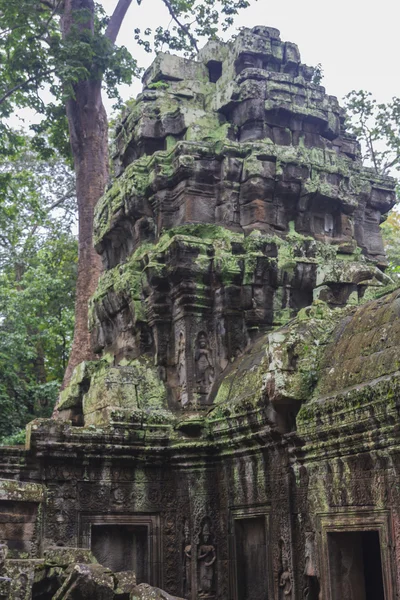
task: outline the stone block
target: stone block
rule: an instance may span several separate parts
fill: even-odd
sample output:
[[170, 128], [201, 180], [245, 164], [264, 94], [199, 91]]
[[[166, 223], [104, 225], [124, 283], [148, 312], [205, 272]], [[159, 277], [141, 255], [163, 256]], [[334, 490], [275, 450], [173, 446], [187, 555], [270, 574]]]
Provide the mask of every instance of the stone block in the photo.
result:
[[300, 63], [300, 55], [299, 50], [297, 45], [291, 42], [284, 42], [284, 61], [285, 65], [296, 66]]
[[60, 399], [58, 405], [58, 410], [66, 410], [82, 405], [82, 397], [86, 387], [90, 380], [91, 376], [96, 368], [96, 365], [94, 361], [84, 361], [75, 367], [68, 386], [60, 392]]
[[122, 596], [127, 594], [131, 594], [135, 589], [137, 585], [135, 572], [130, 571], [121, 571], [115, 574], [116, 583], [117, 587], [116, 586], [115, 596], [116, 596], [115, 600], [118, 600], [119, 596], [123, 597]]
[[208, 82], [208, 73], [206, 68], [202, 63], [165, 53], [160, 52], [151, 66], [145, 73], [143, 77], [143, 82], [144, 86], [148, 86], [152, 83], [160, 81], [173, 81], [194, 80], [198, 79], [205, 82]]
[[66, 567], [73, 563], [88, 564], [97, 564], [97, 560], [89, 549], [82, 548], [68, 547], [53, 546], [45, 549], [44, 554], [44, 561], [47, 566], [57, 566]]
[[166, 392], [165, 387], [158, 377], [156, 368], [145, 361], [132, 361], [131, 366], [123, 366], [116, 368], [105, 369], [93, 376], [89, 390], [83, 398], [83, 411], [85, 415], [104, 409], [110, 406], [123, 409], [152, 408], [164, 408], [166, 401]]
[[53, 597], [53, 600], [92, 600], [96, 597], [96, 600], [114, 600], [114, 594], [115, 584], [113, 575], [111, 571], [99, 565], [77, 564], [73, 564], [67, 573], [67, 578], [62, 586]]

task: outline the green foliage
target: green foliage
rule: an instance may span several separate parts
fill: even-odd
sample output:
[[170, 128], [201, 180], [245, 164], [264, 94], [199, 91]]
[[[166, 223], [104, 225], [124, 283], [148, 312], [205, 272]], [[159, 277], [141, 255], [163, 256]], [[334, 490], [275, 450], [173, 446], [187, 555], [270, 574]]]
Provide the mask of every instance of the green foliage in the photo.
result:
[[24, 445], [26, 440], [26, 429], [24, 429], [26, 428], [20, 429], [13, 434], [3, 437], [0, 441], [0, 446]]
[[49, 239], [25, 264], [25, 271], [22, 276], [18, 276], [9, 268], [7, 273], [0, 274], [0, 407], [2, 417], [0, 421], [0, 436], [10, 433], [36, 416], [50, 416], [66, 365], [73, 334], [74, 308], [74, 296], [76, 276], [77, 247], [76, 239], [65, 234], [59, 238]]
[[394, 97], [390, 103], [377, 103], [370, 92], [362, 90], [350, 92], [346, 97], [346, 107], [349, 117], [347, 124], [348, 128], [361, 141], [365, 160], [369, 161], [378, 174], [387, 175], [396, 171], [400, 171], [400, 98]]
[[[36, 252], [42, 243], [43, 235], [51, 235], [56, 236], [70, 231], [75, 219], [75, 185], [73, 173], [58, 156], [48, 160], [41, 159], [24, 136], [24, 146], [20, 145], [19, 152], [11, 158], [0, 160], [0, 270], [11, 264], [13, 269], [24, 269], [24, 262]], [[62, 219], [54, 219], [54, 212], [57, 208]]]
[[382, 233], [389, 266], [387, 272], [396, 281], [400, 280], [400, 213], [394, 209], [381, 226]]
[[43, 162], [27, 144], [14, 158], [0, 162], [0, 407], [0, 438], [12, 434], [34, 417], [51, 415], [66, 364], [72, 338], [77, 256], [77, 241], [72, 232], [75, 221], [75, 201], [73, 176], [61, 159]]
[[316, 85], [320, 85], [322, 81], [324, 74], [323, 68], [321, 63], [319, 63], [314, 67], [314, 71], [312, 79], [312, 83]]
[[[46, 2], [38, 0], [20, 0], [16, 2], [0, 0], [0, 115], [2, 123], [0, 127], [0, 153], [11, 154], [19, 141], [5, 119], [11, 115], [16, 108], [32, 108], [43, 117], [41, 123], [33, 128], [37, 135], [36, 149], [45, 151], [47, 157], [54, 147], [65, 157], [71, 157], [65, 107], [66, 100], [74, 95], [74, 87], [78, 82], [90, 80], [104, 80], [107, 94], [113, 98], [118, 98], [117, 84], [131, 82], [132, 76], [138, 73], [136, 62], [124, 47], [118, 47], [111, 43], [104, 34], [109, 21], [100, 5], [96, 5], [94, 30], [82, 26], [91, 16], [88, 10], [75, 11], [73, 27], [65, 40], [61, 34], [61, 18], [64, 4], [58, 0]], [[50, 91], [54, 99], [50, 104], [43, 101], [43, 90]]]
[[[142, 31], [136, 27], [135, 31], [135, 38], [138, 44], [143, 46], [146, 51], [170, 49], [181, 52], [186, 56], [193, 56], [198, 50], [199, 40], [216, 39], [220, 30], [227, 31], [233, 24], [234, 18], [241, 9], [247, 8], [251, 3], [247, 0], [161, 0], [168, 10], [171, 16], [171, 23], [166, 27], [160, 25], [154, 29], [148, 28]], [[136, 1], [141, 5], [141, 0]]]
[[149, 89], [162, 90], [168, 89], [169, 87], [169, 86], [168, 82], [160, 81], [155, 81], [157, 82], [150, 83], [148, 86]]
[[[400, 98], [395, 97], [388, 104], [378, 103], [369, 91], [351, 91], [346, 97], [347, 121], [347, 127], [361, 142], [363, 153], [363, 157], [374, 169], [378, 175], [387, 175], [396, 176], [400, 170]], [[381, 227], [385, 249], [389, 265], [387, 273], [397, 281], [400, 276], [400, 215], [396, 207], [383, 223]], [[398, 185], [397, 190], [397, 197], [400, 198]]]

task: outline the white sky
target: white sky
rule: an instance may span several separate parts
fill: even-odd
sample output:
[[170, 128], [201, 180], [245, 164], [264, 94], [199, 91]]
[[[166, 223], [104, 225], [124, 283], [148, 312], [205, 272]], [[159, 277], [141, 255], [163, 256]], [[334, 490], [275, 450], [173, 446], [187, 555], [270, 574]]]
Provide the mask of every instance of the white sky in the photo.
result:
[[[280, 29], [282, 41], [291, 41], [299, 46], [302, 62], [314, 66], [321, 62], [324, 72], [323, 84], [328, 93], [336, 96], [340, 99], [351, 90], [366, 89], [380, 102], [387, 102], [394, 96], [400, 96], [399, 60], [399, 40], [400, 3], [396, 0], [332, 0], [328, 2], [321, 0], [251, 0], [251, 6], [241, 12], [235, 22], [236, 26], [268, 25]], [[117, 43], [126, 46], [138, 60], [140, 65], [147, 67], [154, 57], [136, 46], [133, 37], [135, 26], [143, 29], [168, 24], [170, 18], [161, 0], [142, 0], [141, 7], [133, 0], [122, 27]], [[140, 82], [135, 82], [131, 88], [123, 91], [124, 99], [136, 95], [141, 89]], [[118, 0], [101, 0], [105, 9], [110, 15]]]

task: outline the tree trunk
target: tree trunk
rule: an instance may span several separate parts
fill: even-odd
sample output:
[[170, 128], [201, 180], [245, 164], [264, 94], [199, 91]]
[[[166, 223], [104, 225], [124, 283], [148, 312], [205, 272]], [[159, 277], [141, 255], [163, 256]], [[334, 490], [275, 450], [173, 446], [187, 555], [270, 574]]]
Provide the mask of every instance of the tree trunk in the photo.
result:
[[[73, 343], [62, 387], [68, 385], [74, 368], [82, 361], [96, 358], [92, 351], [88, 326], [88, 302], [96, 289], [101, 268], [101, 261], [93, 246], [93, 225], [94, 207], [104, 192], [108, 181], [108, 126], [107, 117], [101, 98], [101, 80], [88, 80], [77, 83], [74, 87], [75, 97], [68, 100], [66, 107], [76, 178], [76, 191], [78, 207], [79, 231], [79, 243], [78, 270], [75, 312], [75, 326]], [[95, 4], [93, 0], [65, 0], [62, 18], [62, 34], [64, 39], [69, 35], [73, 26], [85, 30], [94, 31]], [[116, 40], [120, 27], [132, 0], [119, 0], [111, 18], [105, 35], [113, 44]], [[87, 20], [76, 19], [77, 11], [86, 10]]]
[[94, 207], [105, 190], [108, 179], [108, 159], [107, 118], [101, 98], [101, 82], [81, 82], [75, 90], [76, 98], [67, 102], [67, 111], [76, 175], [76, 190], [78, 206], [79, 232], [79, 241], [78, 270], [75, 311], [75, 328], [72, 348], [64, 378], [63, 387], [68, 384], [73, 370], [80, 362], [95, 358], [91, 348], [88, 327], [88, 302], [96, 289], [101, 268], [101, 261], [93, 246], [93, 225]]
[[[82, 361], [95, 358], [91, 348], [88, 326], [88, 303], [96, 288], [101, 268], [101, 261], [93, 246], [93, 225], [94, 207], [105, 190], [108, 179], [108, 129], [107, 118], [101, 96], [101, 81], [89, 80], [77, 83], [74, 87], [75, 97], [68, 100], [66, 107], [75, 170], [79, 225], [78, 258], [78, 271], [75, 310], [75, 326], [73, 343], [63, 383], [63, 388], [68, 384], [74, 368]], [[79, 23], [80, 28], [93, 30], [94, 18], [94, 5], [92, 0], [66, 0], [62, 23], [63, 38], [67, 37], [73, 23], [74, 11], [85, 9], [89, 12], [87, 23]]]

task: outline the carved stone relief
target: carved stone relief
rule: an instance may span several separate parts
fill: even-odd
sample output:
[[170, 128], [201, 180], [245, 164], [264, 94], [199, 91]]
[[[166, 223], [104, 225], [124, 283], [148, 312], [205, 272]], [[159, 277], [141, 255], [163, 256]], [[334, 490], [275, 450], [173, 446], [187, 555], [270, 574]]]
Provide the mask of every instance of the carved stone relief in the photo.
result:
[[210, 390], [214, 377], [214, 369], [212, 357], [207, 334], [202, 330], [197, 336], [196, 342], [195, 359], [196, 389], [197, 393], [201, 395], [207, 395]]
[[281, 565], [279, 579], [279, 597], [283, 599], [292, 600], [293, 596], [292, 597], [293, 583], [292, 574], [289, 565], [289, 559], [287, 547], [284, 541], [281, 539], [279, 544], [280, 548], [280, 553]]
[[179, 337], [178, 345], [177, 366], [178, 377], [179, 393], [179, 399], [181, 404], [183, 408], [187, 405], [188, 401], [187, 379], [186, 362], [186, 343], [184, 333], [180, 330]]
[[192, 548], [190, 536], [190, 528], [189, 523], [187, 519], [185, 519], [184, 524], [184, 529], [183, 536], [184, 534], [183, 555], [183, 593], [185, 597], [190, 597], [191, 591], [192, 567]]
[[205, 598], [212, 598], [215, 594], [215, 565], [217, 557], [216, 553], [216, 549], [212, 542], [213, 542], [211, 531], [210, 520], [206, 518], [203, 522], [201, 530], [200, 541], [197, 552], [198, 570], [198, 585], [197, 590], [200, 597]]

